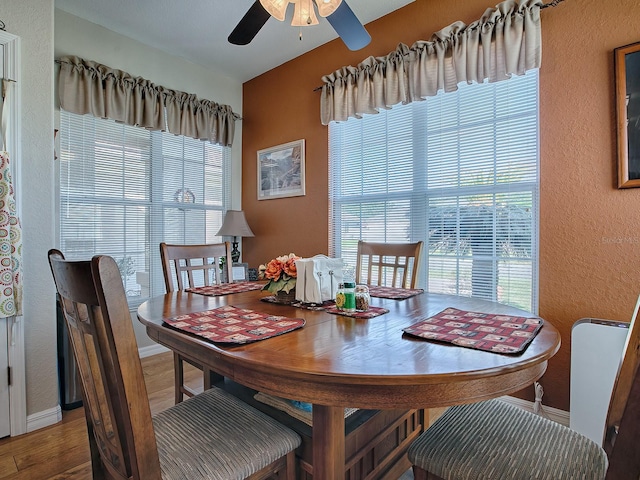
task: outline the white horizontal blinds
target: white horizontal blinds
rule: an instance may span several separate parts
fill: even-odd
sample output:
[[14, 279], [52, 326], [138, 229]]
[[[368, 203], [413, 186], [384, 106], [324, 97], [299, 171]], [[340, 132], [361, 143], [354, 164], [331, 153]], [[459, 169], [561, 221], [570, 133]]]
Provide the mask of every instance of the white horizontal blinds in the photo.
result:
[[330, 129], [331, 184], [330, 191], [332, 211], [331, 226], [333, 240], [332, 250], [342, 256], [348, 264], [355, 265], [357, 245], [358, 240], [394, 242], [405, 242], [410, 236], [412, 192], [413, 188], [411, 180], [414, 168], [411, 129], [411, 109], [392, 109], [381, 115], [367, 116], [365, 121], [350, 121], [339, 124], [332, 123]]
[[165, 291], [159, 255], [159, 243], [207, 243], [222, 240], [214, 235], [221, 225], [223, 213], [228, 206], [230, 175], [230, 149], [198, 140], [126, 125], [113, 121], [61, 111], [60, 146], [60, 247], [68, 258], [89, 258], [97, 253], [113, 256], [120, 268], [128, 296], [134, 302]]
[[151, 142], [150, 131], [102, 120], [97, 120], [90, 116], [79, 116], [62, 111], [60, 133], [60, 248], [69, 259], [87, 259], [96, 254], [113, 255], [126, 282], [126, 290], [131, 294], [135, 289], [135, 273], [139, 267], [146, 265], [149, 248], [147, 231], [151, 189], [148, 180], [151, 169], [150, 146]]
[[531, 310], [535, 308], [534, 263], [537, 232], [538, 146], [537, 70], [524, 76], [493, 84], [463, 85], [455, 94], [435, 96], [427, 101], [427, 147], [428, 245], [429, 260], [427, 273], [429, 291], [483, 297]]
[[223, 212], [229, 190], [228, 179], [224, 180], [225, 160], [223, 150], [220, 146], [181, 136], [177, 136], [167, 133], [162, 133], [161, 152], [162, 156], [164, 221], [163, 241], [170, 243], [210, 243], [221, 240], [215, 235], [222, 224]]
[[[162, 133], [160, 146], [162, 162], [162, 229], [158, 228], [156, 245], [163, 241], [170, 244], [201, 244], [222, 242], [222, 238], [215, 235], [221, 227], [230, 191], [230, 175], [224, 175], [229, 169], [229, 149], [191, 138]], [[193, 271], [195, 285], [204, 285], [203, 271]], [[213, 272], [209, 271], [209, 284], [214, 283]], [[193, 260], [193, 265], [202, 264], [202, 260]], [[185, 272], [183, 281], [188, 284]]]
[[376, 115], [365, 115], [363, 119], [330, 124], [330, 158], [331, 244], [332, 254], [355, 260], [357, 240], [392, 242], [426, 241], [420, 284], [432, 292], [472, 295], [496, 300], [530, 310], [536, 309], [537, 270], [538, 134], [537, 71], [533, 70], [524, 76], [493, 84], [460, 85], [458, 92], [437, 95], [421, 102], [395, 106]]

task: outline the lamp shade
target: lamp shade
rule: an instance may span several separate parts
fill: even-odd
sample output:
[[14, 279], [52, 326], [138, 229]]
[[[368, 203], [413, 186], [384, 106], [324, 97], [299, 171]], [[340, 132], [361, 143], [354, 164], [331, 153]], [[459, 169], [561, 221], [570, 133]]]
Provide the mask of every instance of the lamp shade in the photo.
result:
[[225, 215], [223, 223], [217, 234], [219, 236], [250, 237], [253, 237], [254, 235], [247, 222], [243, 211], [228, 210]]

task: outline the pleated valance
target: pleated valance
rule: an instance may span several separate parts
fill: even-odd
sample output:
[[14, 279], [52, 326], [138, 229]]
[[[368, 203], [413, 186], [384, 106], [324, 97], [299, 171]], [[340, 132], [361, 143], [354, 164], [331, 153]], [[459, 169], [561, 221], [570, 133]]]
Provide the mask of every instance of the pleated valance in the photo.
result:
[[380, 108], [388, 108], [399, 103], [405, 104], [435, 95], [440, 91], [455, 91], [460, 82], [502, 81], [514, 75], [521, 75], [531, 68], [539, 68], [541, 61], [541, 40], [540, 9], [543, 5], [542, 0], [506, 0], [495, 7], [487, 9], [482, 17], [468, 26], [459, 21], [433, 34], [429, 41], [417, 41], [410, 47], [401, 43], [394, 51], [383, 57], [368, 57], [356, 67], [347, 66], [321, 78], [323, 82], [321, 98], [321, 122], [325, 125], [332, 121], [344, 121], [351, 117], [359, 118], [366, 113], [377, 113]]
[[134, 77], [127, 73], [98, 63], [73, 56], [60, 58], [59, 87], [60, 105], [65, 110], [78, 114], [89, 114], [101, 118], [108, 118], [134, 126], [138, 126], [153, 130], [162, 130], [231, 147], [235, 129], [235, 120], [241, 118], [227, 105], [221, 105], [209, 100], [199, 99], [195, 95], [160, 87], [141, 77]]

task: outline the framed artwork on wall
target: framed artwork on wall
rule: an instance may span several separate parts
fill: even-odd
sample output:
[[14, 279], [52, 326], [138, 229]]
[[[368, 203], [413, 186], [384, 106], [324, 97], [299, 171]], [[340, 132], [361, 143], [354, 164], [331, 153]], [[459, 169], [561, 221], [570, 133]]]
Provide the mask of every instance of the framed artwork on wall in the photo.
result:
[[240, 263], [234, 262], [232, 265], [232, 282], [245, 281], [249, 280], [248, 271], [248, 263]]
[[284, 144], [257, 151], [257, 188], [258, 200], [262, 200], [305, 195], [305, 140], [301, 139]]
[[614, 51], [616, 102], [617, 147], [618, 167], [618, 188], [625, 188], [640, 187], [640, 42], [617, 48]]

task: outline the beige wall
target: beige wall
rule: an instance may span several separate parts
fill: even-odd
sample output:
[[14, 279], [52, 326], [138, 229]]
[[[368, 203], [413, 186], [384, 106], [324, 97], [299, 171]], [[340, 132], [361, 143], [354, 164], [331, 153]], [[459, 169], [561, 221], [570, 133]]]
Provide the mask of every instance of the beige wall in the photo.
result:
[[[640, 3], [636, 0], [569, 0], [542, 11], [543, 57], [540, 78], [541, 208], [540, 219], [540, 315], [554, 324], [562, 333], [563, 347], [551, 361], [542, 382], [545, 390], [545, 404], [565, 410], [569, 407], [570, 334], [573, 323], [584, 316], [621, 320], [629, 319], [640, 289], [640, 189], [617, 190], [616, 175], [613, 67], [612, 50], [616, 47], [640, 41]], [[243, 258], [253, 267], [277, 255], [292, 251], [303, 256], [328, 251], [328, 205], [327, 128], [319, 124], [319, 93], [312, 90], [321, 84], [321, 77], [346, 64], [355, 65], [368, 56], [386, 55], [401, 42], [409, 45], [418, 40], [428, 40], [432, 33], [457, 20], [467, 23], [480, 18], [485, 9], [496, 4], [485, 0], [417, 0], [411, 4], [367, 26], [373, 40], [369, 47], [357, 52], [349, 52], [338, 39], [244, 84], [243, 99], [243, 208], [256, 237], [244, 240]], [[306, 139], [307, 196], [263, 201], [256, 199], [256, 150], [299, 139]], [[520, 395], [531, 400], [534, 392], [531, 387]]]

